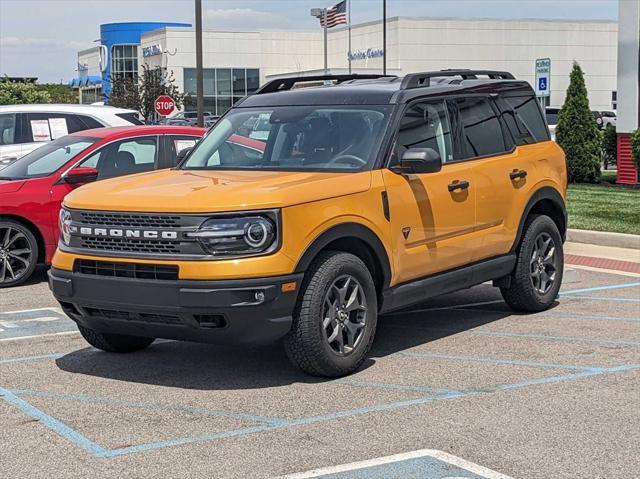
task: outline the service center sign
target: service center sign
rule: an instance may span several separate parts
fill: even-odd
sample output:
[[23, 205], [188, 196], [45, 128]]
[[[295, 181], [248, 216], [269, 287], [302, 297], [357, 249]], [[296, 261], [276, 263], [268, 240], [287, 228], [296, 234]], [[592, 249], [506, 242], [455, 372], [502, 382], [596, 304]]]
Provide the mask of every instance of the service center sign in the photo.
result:
[[535, 91], [537, 96], [542, 97], [550, 95], [550, 78], [551, 60], [548, 58], [544, 58], [540, 59], [537, 59], [535, 65]]
[[170, 96], [166, 95], [161, 95], [155, 100], [154, 104], [155, 110], [159, 115], [163, 116], [167, 116], [171, 114], [176, 108], [175, 102]]

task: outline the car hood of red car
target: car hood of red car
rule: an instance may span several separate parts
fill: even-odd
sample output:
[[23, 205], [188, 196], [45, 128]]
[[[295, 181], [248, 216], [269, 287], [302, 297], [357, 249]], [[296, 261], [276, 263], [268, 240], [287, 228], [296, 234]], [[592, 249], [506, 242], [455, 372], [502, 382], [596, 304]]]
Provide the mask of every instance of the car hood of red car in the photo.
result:
[[0, 180], [0, 193], [12, 193], [17, 191], [25, 184], [27, 180]]

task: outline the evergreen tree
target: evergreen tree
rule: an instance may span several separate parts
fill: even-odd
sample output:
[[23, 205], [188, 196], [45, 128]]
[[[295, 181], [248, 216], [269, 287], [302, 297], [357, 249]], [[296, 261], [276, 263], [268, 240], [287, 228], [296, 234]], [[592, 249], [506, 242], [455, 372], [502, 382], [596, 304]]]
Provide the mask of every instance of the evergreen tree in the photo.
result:
[[569, 182], [597, 182], [600, 175], [600, 137], [595, 120], [589, 106], [588, 96], [583, 71], [575, 61], [570, 76], [570, 83], [566, 93], [565, 102], [559, 114], [556, 130], [556, 140], [563, 149], [566, 155], [569, 169]]

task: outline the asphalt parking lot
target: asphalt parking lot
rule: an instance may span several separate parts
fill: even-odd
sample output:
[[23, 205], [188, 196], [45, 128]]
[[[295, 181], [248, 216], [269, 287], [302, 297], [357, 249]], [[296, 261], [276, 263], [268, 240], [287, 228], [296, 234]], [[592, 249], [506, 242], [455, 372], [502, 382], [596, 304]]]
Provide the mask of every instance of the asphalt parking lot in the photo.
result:
[[382, 317], [371, 358], [358, 373], [341, 380], [318, 380], [293, 370], [279, 345], [246, 350], [159, 340], [146, 351], [127, 355], [114, 355], [91, 349], [75, 331], [74, 323], [62, 314], [47, 289], [42, 272], [30, 285], [0, 291], [0, 436], [1, 477], [269, 477], [300, 473], [296, 477], [312, 477], [307, 471], [323, 467], [313, 477], [350, 478], [400, 477], [433, 478], [632, 478], [640, 468], [640, 393], [640, 277], [581, 270], [565, 285], [555, 308], [536, 315], [516, 315], [507, 309], [495, 288], [485, 285], [433, 300], [413, 310]]

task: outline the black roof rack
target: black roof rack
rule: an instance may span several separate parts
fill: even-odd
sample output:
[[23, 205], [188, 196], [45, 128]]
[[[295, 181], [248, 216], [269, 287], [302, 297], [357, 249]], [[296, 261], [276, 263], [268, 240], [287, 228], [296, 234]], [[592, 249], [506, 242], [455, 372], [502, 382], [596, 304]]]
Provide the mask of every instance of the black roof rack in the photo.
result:
[[353, 80], [366, 80], [384, 78], [397, 78], [397, 75], [367, 74], [344, 74], [340, 75], [322, 75], [312, 76], [288, 77], [272, 80], [260, 87], [254, 94], [262, 94], [290, 90], [296, 83], [320, 81], [331, 81], [337, 83], [337, 84]]
[[412, 73], [405, 75], [400, 86], [400, 90], [403, 90], [430, 86], [430, 78], [460, 76], [463, 80], [470, 79], [477, 79], [477, 75], [487, 76], [491, 79], [506, 79], [510, 80], [515, 78], [511, 73], [504, 71], [482, 70], [458, 69], [449, 69], [445, 70], [416, 73]]

